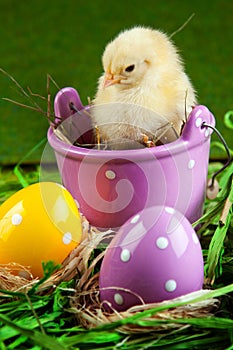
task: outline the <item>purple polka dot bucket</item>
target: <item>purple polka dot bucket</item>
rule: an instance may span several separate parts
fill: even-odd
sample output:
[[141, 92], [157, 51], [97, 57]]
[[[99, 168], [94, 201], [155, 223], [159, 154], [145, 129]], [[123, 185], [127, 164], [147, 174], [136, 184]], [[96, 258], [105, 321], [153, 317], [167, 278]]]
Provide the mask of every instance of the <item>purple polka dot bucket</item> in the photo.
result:
[[[136, 149], [111, 150], [81, 147], [62, 141], [51, 126], [48, 131], [48, 140], [54, 151], [61, 176], [64, 185], [78, 202], [81, 210], [91, 224], [99, 228], [118, 228], [131, 217], [145, 208], [156, 206], [165, 206], [174, 208], [180, 212], [193, 224], [202, 214], [204, 200], [205, 196], [209, 156], [211, 128], [204, 127], [204, 123], [214, 126], [215, 120], [211, 112], [204, 106], [198, 105], [191, 112], [183, 128], [181, 136], [175, 141], [155, 147]], [[90, 107], [82, 105], [77, 91], [72, 88], [63, 88], [57, 95], [55, 99], [55, 115], [62, 118], [64, 123], [70, 124], [70, 135], [75, 140], [79, 140], [79, 143], [87, 143], [93, 135], [92, 127], [88, 113]], [[75, 110], [70, 123], [71, 106], [75, 106]]]

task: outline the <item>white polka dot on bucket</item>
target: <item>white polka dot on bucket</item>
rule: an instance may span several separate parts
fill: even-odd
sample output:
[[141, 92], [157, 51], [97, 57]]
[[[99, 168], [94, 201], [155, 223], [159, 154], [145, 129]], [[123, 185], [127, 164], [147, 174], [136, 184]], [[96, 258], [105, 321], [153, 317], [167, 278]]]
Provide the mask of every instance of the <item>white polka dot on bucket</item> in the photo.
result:
[[137, 223], [140, 217], [140, 215], [138, 214], [136, 215], [131, 219], [131, 223], [133, 224]]
[[114, 300], [116, 304], [121, 305], [124, 303], [124, 300], [121, 294], [117, 293], [114, 295]]
[[107, 179], [112, 180], [116, 178], [116, 173], [115, 172], [111, 170], [107, 170], [105, 173], [106, 178], [109, 178]]
[[127, 249], [123, 249], [121, 253], [121, 256], [120, 257], [122, 262], [128, 262], [130, 260], [131, 254], [129, 250]]
[[202, 118], [198, 117], [200, 118], [197, 118], [195, 123], [196, 127], [200, 127], [202, 124]]
[[174, 208], [169, 207], [165, 207], [165, 211], [170, 214], [174, 214], [175, 212]]
[[166, 281], [165, 286], [165, 290], [168, 292], [172, 292], [176, 290], [177, 286], [177, 284], [175, 280], [171, 279], [171, 280]]
[[156, 241], [156, 246], [160, 249], [166, 249], [169, 243], [167, 238], [165, 237], [159, 237]]
[[197, 109], [196, 114], [195, 112], [195, 117], [199, 117], [202, 113], [202, 110], [201, 109]]
[[22, 215], [17, 213], [13, 214], [13, 215], [11, 219], [12, 225], [16, 226], [20, 225], [23, 219]]
[[193, 169], [195, 165], [195, 160], [194, 159], [190, 159], [188, 163], [188, 169]]
[[72, 234], [69, 232], [68, 232], [64, 234], [62, 239], [63, 243], [67, 245], [71, 243], [72, 239]]

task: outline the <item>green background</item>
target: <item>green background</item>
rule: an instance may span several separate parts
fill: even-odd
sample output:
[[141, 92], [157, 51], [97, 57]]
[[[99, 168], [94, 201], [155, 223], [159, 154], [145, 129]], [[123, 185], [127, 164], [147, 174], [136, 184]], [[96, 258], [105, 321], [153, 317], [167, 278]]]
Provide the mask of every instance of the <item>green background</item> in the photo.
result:
[[[232, 86], [233, 78], [233, 67], [232, 63], [233, 53], [233, 2], [228, 0], [199, 1], [157, 0], [144, 0], [140, 2], [132, 0], [118, 0], [114, 1], [102, 0], [89, 1], [85, 0], [57, 1], [0, 0], [0, 67], [5, 70], [19, 82], [25, 90], [28, 85], [32, 92], [47, 97], [46, 82], [47, 73], [51, 75], [60, 87], [71, 86], [77, 88], [85, 105], [88, 96], [93, 97], [96, 89], [96, 82], [102, 71], [101, 62], [101, 55], [107, 42], [115, 36], [122, 29], [141, 24], [160, 29], [170, 34], [177, 30], [189, 17], [194, 12], [195, 16], [187, 26], [172, 38], [178, 47], [184, 59], [187, 72], [191, 78], [198, 93], [199, 103], [205, 104], [214, 114], [217, 120], [217, 126], [227, 140], [230, 148], [233, 144], [231, 132], [223, 124], [223, 116], [228, 110], [233, 109]], [[46, 118], [41, 114], [12, 104], [0, 99], [0, 164], [14, 164], [19, 161], [41, 140], [46, 136], [48, 125]], [[21, 98], [19, 91], [9, 78], [0, 73], [0, 96], [27, 103], [28, 101]], [[40, 162], [42, 147], [27, 157], [26, 162]], [[58, 89], [51, 84], [50, 91], [53, 98]], [[46, 109], [46, 103], [36, 98], [42, 106]], [[213, 152], [212, 157], [218, 157], [217, 153]]]

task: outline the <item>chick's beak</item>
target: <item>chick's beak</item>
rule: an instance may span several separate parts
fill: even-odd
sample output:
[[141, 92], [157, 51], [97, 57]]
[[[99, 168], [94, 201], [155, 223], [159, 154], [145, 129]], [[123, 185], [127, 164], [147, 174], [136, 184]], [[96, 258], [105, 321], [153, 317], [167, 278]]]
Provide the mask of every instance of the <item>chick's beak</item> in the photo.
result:
[[107, 73], [105, 74], [104, 83], [104, 88], [108, 87], [115, 84], [120, 83], [120, 78], [115, 78], [113, 74], [109, 73]]

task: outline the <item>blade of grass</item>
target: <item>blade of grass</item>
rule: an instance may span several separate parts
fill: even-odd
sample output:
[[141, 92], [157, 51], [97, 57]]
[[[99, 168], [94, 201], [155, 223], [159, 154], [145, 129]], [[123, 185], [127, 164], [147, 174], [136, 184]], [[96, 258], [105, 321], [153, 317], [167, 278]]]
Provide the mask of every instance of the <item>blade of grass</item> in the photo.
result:
[[224, 116], [224, 123], [229, 129], [233, 129], [233, 120], [231, 119], [233, 116], [233, 111], [231, 110], [232, 111], [228, 111]]
[[[0, 338], [1, 341], [4, 341], [10, 339], [16, 335], [21, 333], [21, 332], [18, 331], [18, 327], [24, 329], [30, 331], [36, 330], [38, 327], [38, 323], [34, 316], [33, 315], [27, 316], [23, 315], [23, 313], [21, 313], [21, 317], [16, 318], [12, 319], [8, 313], [8, 315], [0, 314], [0, 321], [2, 321], [6, 325], [1, 327]], [[53, 321], [61, 316], [61, 312], [57, 312], [50, 315], [46, 314], [40, 317], [40, 324], [45, 325]], [[12, 321], [11, 325], [3, 320], [3, 316], [4, 317]], [[17, 327], [12, 327], [14, 326], [12, 325], [16, 325]], [[23, 334], [23, 335], [27, 335], [28, 334], [22, 333]], [[44, 333], [39, 332], [43, 335]]]
[[205, 268], [207, 280], [207, 283], [213, 284], [216, 277], [220, 276], [219, 275], [218, 271], [221, 271], [221, 265], [217, 272], [217, 266], [221, 264], [221, 257], [223, 253], [224, 247], [224, 242], [230, 225], [232, 220], [232, 216], [233, 210], [232, 212], [233, 194], [233, 186], [232, 186], [228, 197], [226, 203], [231, 203], [227, 207], [223, 207], [229, 212], [222, 212], [217, 229], [215, 231], [210, 243], [207, 259], [207, 262]]
[[[25, 327], [19, 325], [19, 322], [14, 322], [9, 319], [6, 315], [0, 314], [0, 321], [3, 323], [8, 326], [9, 331], [9, 327], [14, 330], [16, 334], [18, 334], [22, 335], [31, 340], [36, 344], [41, 346], [44, 349], [55, 350], [53, 349], [60, 350], [67, 350], [67, 347], [62, 344], [61, 343], [61, 342], [47, 335], [37, 331], [34, 331]], [[1, 339], [2, 341], [2, 336]]]
[[202, 217], [192, 224], [194, 228], [202, 223], [201, 227], [198, 231], [199, 234], [203, 233], [206, 229], [213, 221], [216, 217], [221, 215], [222, 210], [228, 197], [233, 195], [231, 194], [233, 185], [232, 183], [233, 173], [233, 161], [224, 172], [219, 182], [221, 190], [218, 194], [217, 199], [216, 197], [217, 202], [213, 208], [209, 210], [206, 211], [206, 212]]
[[10, 350], [19, 349], [20, 347], [20, 345], [24, 344], [27, 340], [28, 338], [25, 336], [19, 336], [16, 340], [12, 341], [8, 346], [8, 350]]
[[[227, 337], [227, 331], [225, 335], [222, 332], [217, 335], [214, 335], [210, 332], [206, 332], [201, 334], [184, 335], [180, 336], [175, 334], [175, 336], [167, 339], [159, 339], [155, 340], [150, 343], [148, 348], [155, 348], [159, 347], [161, 349], [171, 350], [188, 349], [199, 349], [197, 350], [205, 349], [203, 350], [210, 349], [216, 349], [223, 350], [223, 344], [229, 345], [229, 340]], [[214, 344], [214, 348], [210, 346]], [[217, 344], [220, 347], [216, 347]], [[147, 347], [144, 348], [147, 349]]]
[[26, 159], [36, 150], [41, 146], [46, 143], [47, 139], [48, 138], [44, 138], [32, 148], [17, 164], [14, 168], [13, 173], [14, 171], [14, 173], [18, 179], [23, 188], [28, 187], [30, 183], [26, 180], [26, 178], [23, 174], [23, 172], [20, 167], [20, 166], [25, 160]]
[[120, 335], [117, 331], [113, 332], [104, 331], [96, 332], [93, 330], [89, 330], [81, 333], [74, 336], [64, 337], [62, 339], [63, 344], [67, 345], [68, 347], [83, 343], [84, 344], [92, 344], [90, 343], [97, 344], [105, 344], [115, 342], [117, 342], [122, 339], [122, 335]]

